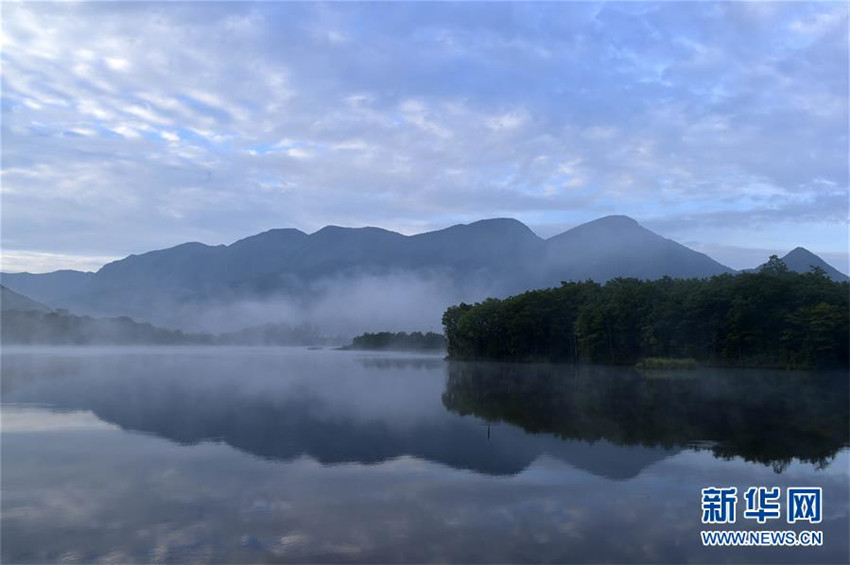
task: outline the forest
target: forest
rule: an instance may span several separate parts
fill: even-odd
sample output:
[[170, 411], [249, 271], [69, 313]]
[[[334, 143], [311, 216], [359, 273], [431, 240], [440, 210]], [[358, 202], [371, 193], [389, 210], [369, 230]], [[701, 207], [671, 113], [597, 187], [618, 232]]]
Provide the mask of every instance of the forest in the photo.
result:
[[831, 280], [822, 269], [814, 268], [808, 273], [793, 273], [774, 255], [759, 271], [720, 275], [704, 279], [674, 279], [667, 277], [652, 281], [616, 277], [603, 285], [595, 282], [562, 282], [560, 287], [526, 292], [506, 299], [489, 299], [473, 305], [463, 303], [448, 308], [442, 317], [449, 358], [527, 361], [561, 361], [619, 365], [631, 365], [647, 358], [693, 359], [706, 366], [809, 368], [847, 367], [850, 330], [848, 319], [850, 284]]
[[432, 332], [423, 333], [417, 332], [408, 333], [404, 332], [382, 332], [372, 333], [368, 332], [354, 338], [351, 344], [343, 349], [380, 350], [445, 350], [445, 340], [442, 335]]

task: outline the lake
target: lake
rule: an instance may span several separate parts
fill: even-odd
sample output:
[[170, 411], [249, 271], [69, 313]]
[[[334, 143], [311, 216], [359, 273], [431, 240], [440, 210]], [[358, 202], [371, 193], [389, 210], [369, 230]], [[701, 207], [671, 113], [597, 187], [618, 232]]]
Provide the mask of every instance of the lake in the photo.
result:
[[[7, 348], [2, 355], [2, 562], [456, 562], [847, 563], [850, 559], [849, 544], [848, 374], [749, 370], [710, 370], [644, 373], [624, 368], [446, 362], [438, 355], [271, 348]], [[763, 524], [742, 517], [743, 497], [738, 500], [738, 522], [719, 526], [702, 525], [701, 488], [734, 486], [742, 496], [748, 487], [823, 488], [822, 522], [786, 524], [784, 497], [781, 518]], [[700, 530], [821, 530], [824, 544], [818, 547], [703, 547]]]

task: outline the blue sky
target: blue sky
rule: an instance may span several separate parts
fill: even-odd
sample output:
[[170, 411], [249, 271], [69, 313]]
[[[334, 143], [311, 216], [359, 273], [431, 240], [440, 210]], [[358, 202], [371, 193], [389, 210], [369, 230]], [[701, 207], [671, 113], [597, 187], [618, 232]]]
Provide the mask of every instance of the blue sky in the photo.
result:
[[735, 268], [750, 267], [802, 244], [846, 272], [848, 253], [848, 5], [840, 2], [486, 3], [4, 3], [2, 17], [2, 270], [41, 272], [61, 268], [95, 269], [110, 259], [193, 240], [217, 245], [278, 226], [314, 231], [327, 224], [384, 227], [410, 234], [493, 216], [517, 217], [545, 238], [606, 214], [628, 214], [652, 230], [706, 253]]

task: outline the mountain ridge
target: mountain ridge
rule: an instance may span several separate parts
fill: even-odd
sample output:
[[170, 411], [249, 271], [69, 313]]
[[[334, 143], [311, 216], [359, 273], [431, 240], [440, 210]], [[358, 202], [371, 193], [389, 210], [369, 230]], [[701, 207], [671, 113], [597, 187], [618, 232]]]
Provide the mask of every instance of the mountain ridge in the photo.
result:
[[[386, 284], [372, 297], [376, 308], [412, 309], [427, 303], [408, 291], [412, 285], [439, 297], [431, 309], [441, 310], [453, 303], [482, 300], [489, 296], [502, 297], [537, 288], [556, 286], [565, 280], [592, 280], [602, 283], [615, 277], [656, 278], [702, 278], [735, 271], [706, 255], [651, 231], [629, 216], [613, 215], [582, 224], [545, 240], [514, 218], [491, 218], [408, 236], [378, 227], [350, 228], [330, 225], [309, 234], [293, 228], [276, 228], [242, 238], [227, 245], [207, 245], [196, 241], [117, 259], [93, 273], [66, 270], [43, 274], [2, 273], [2, 284], [35, 300], [90, 315], [126, 315], [153, 323], [169, 325], [179, 319], [178, 308], [189, 304], [198, 312], [241, 301], [263, 301], [277, 296], [304, 303], [332, 294], [343, 296], [356, 288], [361, 297], [380, 280], [406, 280], [389, 289]], [[280, 321], [269, 311], [267, 317], [252, 322]], [[397, 297], [398, 303], [390, 306], [385, 297]], [[211, 329], [194, 326], [193, 331]]]
[[11, 311], [34, 312], [52, 312], [51, 308], [20, 293], [15, 292], [4, 285], [0, 284], [0, 311], [4, 312]]

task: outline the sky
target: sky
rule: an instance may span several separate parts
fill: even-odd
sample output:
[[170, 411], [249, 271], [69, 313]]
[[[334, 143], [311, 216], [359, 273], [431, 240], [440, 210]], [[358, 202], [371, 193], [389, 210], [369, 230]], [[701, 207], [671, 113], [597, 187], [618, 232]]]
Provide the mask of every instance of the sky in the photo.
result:
[[112, 259], [191, 241], [225, 244], [271, 228], [294, 227], [311, 233], [326, 225], [377, 226], [411, 234], [490, 217], [515, 217], [545, 238], [604, 215], [625, 213], [660, 234], [708, 254], [733, 268], [751, 267], [803, 245], [847, 273], [848, 258], [848, 4], [842, 2], [400, 3], [20, 3], [2, 2], [0, 241], [3, 271], [95, 270]]

